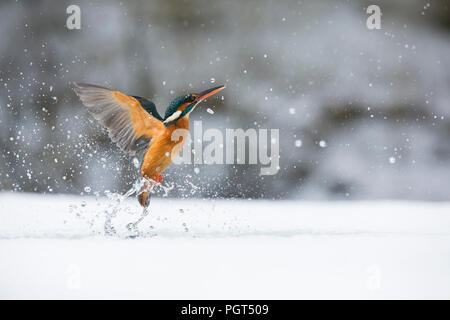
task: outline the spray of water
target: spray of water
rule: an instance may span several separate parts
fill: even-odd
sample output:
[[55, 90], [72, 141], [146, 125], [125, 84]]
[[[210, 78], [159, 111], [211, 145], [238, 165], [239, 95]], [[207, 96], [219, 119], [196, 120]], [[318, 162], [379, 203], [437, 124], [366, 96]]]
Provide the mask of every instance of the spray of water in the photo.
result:
[[[144, 192], [148, 192], [150, 197], [157, 190], [162, 190], [165, 198], [174, 187], [174, 185], [163, 185], [153, 180], [153, 179], [142, 178], [137, 180], [127, 192], [122, 195], [117, 193], [105, 192], [110, 202], [108, 207], [105, 212], [105, 220], [104, 229], [105, 235], [113, 236], [117, 234], [112, 222], [113, 218], [117, 216], [121, 209], [121, 205], [124, 200], [135, 194], [137, 196]], [[144, 208], [140, 216], [136, 221], [128, 223], [126, 227], [129, 233], [128, 237], [134, 238], [139, 236], [141, 233], [139, 230], [138, 226], [150, 212], [150, 206]]]

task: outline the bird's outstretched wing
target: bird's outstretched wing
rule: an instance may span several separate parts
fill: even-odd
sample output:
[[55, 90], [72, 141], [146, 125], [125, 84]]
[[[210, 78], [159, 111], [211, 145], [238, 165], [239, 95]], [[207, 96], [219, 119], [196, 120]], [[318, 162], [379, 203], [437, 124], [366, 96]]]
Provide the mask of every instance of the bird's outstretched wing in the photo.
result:
[[111, 140], [116, 143], [124, 151], [131, 155], [133, 155], [147, 147], [152, 137], [159, 135], [166, 129], [153, 103], [145, 99], [138, 97], [134, 97], [99, 86], [81, 83], [75, 83], [74, 89], [83, 103], [96, 120], [108, 129]]

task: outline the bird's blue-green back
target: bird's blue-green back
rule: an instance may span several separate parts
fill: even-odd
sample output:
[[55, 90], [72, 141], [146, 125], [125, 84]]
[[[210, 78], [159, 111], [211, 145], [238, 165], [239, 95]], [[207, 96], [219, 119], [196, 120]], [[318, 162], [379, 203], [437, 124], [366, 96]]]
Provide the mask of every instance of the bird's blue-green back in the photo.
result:
[[147, 112], [156, 118], [161, 121], [164, 121], [158, 112], [154, 103], [144, 98], [137, 96], [133, 96], [141, 105]]

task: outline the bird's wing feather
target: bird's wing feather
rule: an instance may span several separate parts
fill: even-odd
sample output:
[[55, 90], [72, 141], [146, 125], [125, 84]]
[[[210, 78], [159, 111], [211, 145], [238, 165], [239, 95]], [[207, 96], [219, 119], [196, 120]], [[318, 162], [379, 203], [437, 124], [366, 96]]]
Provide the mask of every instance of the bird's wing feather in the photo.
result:
[[99, 86], [81, 83], [76, 83], [74, 89], [83, 103], [96, 120], [108, 129], [111, 140], [116, 143], [124, 151], [132, 155], [146, 148], [152, 138], [162, 133], [165, 129], [164, 123], [153, 115], [148, 113], [137, 99], [131, 96]]
[[163, 119], [157, 110], [155, 104], [147, 99], [137, 96], [131, 96], [136, 99], [147, 112], [157, 118], [158, 120], [163, 121]]

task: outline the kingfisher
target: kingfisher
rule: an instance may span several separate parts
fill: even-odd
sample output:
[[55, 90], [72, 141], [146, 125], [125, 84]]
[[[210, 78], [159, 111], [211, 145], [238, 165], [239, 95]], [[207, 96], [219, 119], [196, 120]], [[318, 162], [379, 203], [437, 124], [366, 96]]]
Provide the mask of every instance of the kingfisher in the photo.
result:
[[146, 209], [149, 204], [151, 186], [162, 182], [162, 172], [167, 168], [182, 149], [188, 134], [189, 126], [189, 115], [200, 102], [224, 89], [226, 86], [219, 86], [197, 93], [192, 93], [181, 96], [173, 100], [166, 110], [164, 117], [159, 114], [154, 103], [143, 97], [129, 95], [100, 86], [83, 83], [75, 83], [74, 90], [88, 110], [99, 123], [107, 129], [111, 140], [123, 151], [132, 156], [140, 152], [145, 151], [140, 169], [140, 178], [143, 183], [138, 194], [138, 202]]

